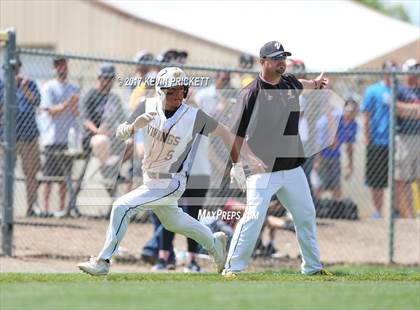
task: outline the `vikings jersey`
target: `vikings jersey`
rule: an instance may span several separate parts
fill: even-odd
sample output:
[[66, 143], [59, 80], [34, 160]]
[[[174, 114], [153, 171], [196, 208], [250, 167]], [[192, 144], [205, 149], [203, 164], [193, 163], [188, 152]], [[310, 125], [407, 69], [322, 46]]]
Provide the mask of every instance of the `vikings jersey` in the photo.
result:
[[151, 122], [143, 129], [144, 137], [144, 147], [145, 153], [143, 161], [143, 169], [145, 172], [164, 173], [176, 173], [182, 171], [189, 171], [195, 156], [194, 145], [197, 149], [196, 134], [207, 135], [216, 129], [218, 122], [199, 109], [186, 105], [184, 101], [172, 115], [165, 115], [161, 102], [156, 97], [146, 99], [133, 114], [129, 121], [133, 121], [138, 116], [145, 112], [156, 112], [157, 114]]

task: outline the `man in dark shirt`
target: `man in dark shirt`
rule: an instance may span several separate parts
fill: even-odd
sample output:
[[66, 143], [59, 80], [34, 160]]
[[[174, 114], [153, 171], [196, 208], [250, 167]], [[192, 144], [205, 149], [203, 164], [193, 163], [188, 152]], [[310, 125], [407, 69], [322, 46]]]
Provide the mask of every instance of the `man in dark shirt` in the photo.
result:
[[[41, 95], [35, 82], [22, 76], [20, 72], [22, 64], [18, 57], [16, 72], [16, 141], [16, 153], [21, 157], [22, 167], [25, 176], [27, 209], [26, 216], [40, 215], [35, 213], [40, 211], [37, 205], [37, 193], [39, 185], [36, 177], [37, 173], [40, 169], [40, 155], [38, 139], [39, 137], [39, 130], [37, 126], [35, 115], [36, 109], [40, 105]], [[2, 139], [3, 130], [0, 124], [0, 139]], [[0, 105], [3, 106], [4, 102], [0, 97]]]
[[116, 138], [114, 132], [117, 127], [126, 117], [121, 100], [118, 95], [112, 91], [115, 75], [115, 67], [111, 64], [105, 63], [100, 66], [97, 73], [97, 81], [96, 86], [88, 91], [82, 100], [82, 105], [85, 131], [85, 135], [83, 139], [83, 147], [85, 151], [91, 151], [99, 159], [101, 166], [101, 171], [104, 177], [109, 178], [116, 177], [118, 172], [118, 165], [109, 162], [110, 155], [121, 155], [125, 150], [123, 161], [127, 160], [132, 153], [132, 143], [128, 141], [127, 145]]
[[420, 185], [420, 82], [419, 84], [420, 77], [415, 72], [420, 70], [420, 63], [414, 59], [409, 59], [403, 64], [402, 69], [408, 74], [404, 76], [405, 81], [404, 85], [398, 85], [397, 92], [397, 121], [396, 152], [396, 192], [398, 212], [401, 217], [413, 217], [413, 198], [411, 186], [412, 182], [416, 182]]
[[[271, 197], [275, 194], [281, 203], [292, 214], [303, 261], [302, 266], [302, 274], [331, 274], [322, 268], [320, 261], [320, 253], [316, 238], [315, 210], [307, 180], [301, 166], [305, 159], [303, 146], [298, 131], [300, 111], [299, 96], [303, 88], [308, 89], [320, 89], [326, 87], [328, 82], [321, 73], [315, 80], [297, 79], [293, 74], [285, 74], [286, 66], [286, 58], [292, 53], [284, 51], [283, 47], [278, 41], [272, 41], [265, 44], [260, 51], [261, 74], [251, 83], [243, 89], [240, 102], [243, 106], [242, 114], [237, 123], [235, 130], [237, 147], [242, 149], [242, 153], [254, 155], [262, 161], [248, 160], [248, 164], [252, 174], [246, 179], [247, 201], [247, 208], [244, 215], [236, 228], [230, 247], [224, 273], [227, 278], [235, 277], [237, 273], [245, 268], [255, 246], [256, 241], [260, 233]], [[235, 170], [231, 175], [235, 176]]]

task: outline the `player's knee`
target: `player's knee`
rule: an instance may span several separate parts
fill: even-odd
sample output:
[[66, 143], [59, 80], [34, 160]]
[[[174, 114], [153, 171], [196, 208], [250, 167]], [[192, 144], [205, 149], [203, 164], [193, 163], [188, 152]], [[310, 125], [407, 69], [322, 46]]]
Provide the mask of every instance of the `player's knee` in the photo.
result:
[[299, 216], [293, 216], [295, 224], [299, 227], [309, 227], [313, 225], [315, 221], [316, 215], [315, 209], [313, 208], [309, 208], [303, 212], [300, 212]]
[[120, 199], [118, 199], [113, 203], [112, 208], [112, 212], [114, 213], [118, 213], [125, 212], [126, 210], [126, 206], [122, 200]]
[[178, 232], [179, 231], [181, 226], [178, 222], [179, 221], [172, 221], [168, 222], [162, 223], [163, 226], [166, 230], [174, 232]]

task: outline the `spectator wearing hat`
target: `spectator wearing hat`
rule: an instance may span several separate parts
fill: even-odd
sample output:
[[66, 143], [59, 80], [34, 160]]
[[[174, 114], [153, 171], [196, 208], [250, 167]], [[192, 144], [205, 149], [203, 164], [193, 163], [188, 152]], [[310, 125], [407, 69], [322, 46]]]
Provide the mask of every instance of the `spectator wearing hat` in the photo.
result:
[[174, 49], [166, 49], [162, 51], [161, 52], [157, 57], [156, 60], [162, 63], [173, 63], [173, 64], [177, 61], [178, 55], [178, 51]]
[[[365, 179], [366, 185], [370, 188], [373, 199], [373, 204], [374, 210], [371, 217], [376, 219], [381, 217], [381, 211], [383, 203], [384, 188], [388, 187], [388, 160], [389, 152], [388, 148], [389, 140], [389, 109], [392, 102], [390, 75], [384, 75], [383, 80], [371, 85], [366, 89], [361, 107], [363, 122], [364, 135], [367, 146], [367, 154]], [[397, 70], [398, 68], [395, 62], [386, 60], [381, 68], [384, 70]]]
[[[21, 75], [22, 63], [18, 57], [17, 61], [16, 72], [16, 138], [17, 141], [16, 148], [17, 155], [20, 157], [25, 178], [27, 207], [26, 215], [29, 216], [39, 215], [39, 209], [36, 202], [37, 200], [38, 182], [36, 178], [37, 173], [40, 169], [40, 154], [38, 141], [39, 133], [35, 117], [37, 107], [40, 105], [41, 95], [35, 82]], [[5, 101], [0, 98], [0, 111]], [[3, 126], [0, 124], [0, 137], [3, 133]], [[0, 97], [3, 97], [3, 93], [0, 89]]]
[[[158, 72], [158, 67], [155, 65], [148, 65], [143, 62], [151, 62], [156, 61], [152, 53], [146, 50], [140, 50], [134, 57], [133, 61], [137, 63], [134, 74], [137, 81], [141, 81], [141, 83], [137, 83], [131, 91], [128, 108], [129, 113], [133, 113], [142, 101], [144, 101], [150, 95], [154, 94], [153, 84], [151, 82], [156, 76]], [[135, 161], [132, 162], [129, 171], [130, 177], [135, 175], [141, 177], [142, 177], [142, 171], [140, 165], [136, 165], [136, 163], [141, 163], [144, 155], [143, 135], [143, 131], [137, 131], [134, 137], [134, 155]]]
[[175, 60], [175, 64], [179, 66], [185, 65], [186, 62], [188, 57], [188, 52], [184, 51], [177, 51], [176, 57]]
[[[254, 80], [255, 76], [251, 74], [247, 73], [240, 73], [236, 74], [232, 74], [232, 86], [239, 89], [244, 87], [246, 86]], [[251, 55], [246, 53], [242, 53], [239, 58], [238, 67], [240, 69], [251, 70], [254, 66], [255, 62], [255, 58]]]
[[130, 113], [133, 112], [140, 102], [145, 98], [146, 94], [146, 90], [149, 86], [143, 80], [148, 77], [152, 77], [151, 72], [156, 72], [157, 75], [157, 70], [154, 66], [143, 63], [146, 62], [151, 62], [155, 60], [153, 54], [145, 50], [140, 50], [134, 57], [133, 61], [137, 63], [134, 74], [136, 80], [141, 80], [141, 83], [134, 83], [130, 97], [128, 109]]
[[[99, 159], [101, 167], [101, 171], [106, 178], [110, 178], [118, 175], [117, 164], [108, 162], [111, 155], [122, 155], [125, 148], [125, 144], [115, 137], [115, 131], [118, 125], [124, 121], [126, 117], [121, 100], [118, 95], [111, 91], [115, 80], [115, 67], [111, 64], [105, 63], [98, 68], [97, 75], [97, 81], [95, 87], [89, 90], [83, 98], [81, 103], [83, 114], [85, 133], [83, 140], [83, 146], [84, 150], [90, 152]], [[128, 159], [130, 150], [128, 149], [124, 156], [123, 161]]]
[[[45, 150], [45, 163], [42, 169], [44, 176], [64, 176], [68, 174], [72, 167], [72, 160], [63, 158], [60, 154], [67, 149], [68, 141], [68, 135], [71, 128], [77, 128], [77, 118], [79, 115], [78, 104], [80, 91], [78, 87], [67, 82], [68, 72], [68, 66], [66, 58], [60, 56], [53, 59], [53, 65], [55, 78], [45, 83], [42, 92], [40, 108], [45, 112], [43, 122], [43, 129], [40, 133]], [[63, 180], [59, 182], [59, 196], [60, 200], [59, 207], [59, 211], [54, 215], [59, 216], [65, 215], [66, 184]], [[45, 213], [49, 211], [49, 200], [52, 184], [51, 182], [47, 182], [44, 189], [44, 203]]]
[[[401, 217], [411, 217], [413, 214], [413, 200], [411, 187], [411, 183], [416, 181], [417, 185], [420, 184], [420, 91], [419, 74], [420, 66], [419, 62], [414, 59], [409, 59], [403, 64], [402, 69], [408, 74], [404, 76], [404, 85], [398, 85], [397, 92], [397, 125], [396, 148], [396, 193], [398, 210]], [[417, 74], [411, 73], [417, 70]]]

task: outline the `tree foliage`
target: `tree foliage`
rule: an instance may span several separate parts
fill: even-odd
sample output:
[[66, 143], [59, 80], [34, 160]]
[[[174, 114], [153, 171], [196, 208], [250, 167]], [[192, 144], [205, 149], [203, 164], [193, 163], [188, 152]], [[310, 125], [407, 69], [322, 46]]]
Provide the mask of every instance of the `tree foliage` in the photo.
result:
[[405, 7], [400, 4], [386, 5], [382, 2], [378, 0], [355, 0], [358, 2], [367, 6], [371, 8], [379, 11], [389, 16], [403, 21], [410, 22], [411, 22], [408, 12], [407, 12]]

